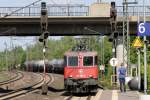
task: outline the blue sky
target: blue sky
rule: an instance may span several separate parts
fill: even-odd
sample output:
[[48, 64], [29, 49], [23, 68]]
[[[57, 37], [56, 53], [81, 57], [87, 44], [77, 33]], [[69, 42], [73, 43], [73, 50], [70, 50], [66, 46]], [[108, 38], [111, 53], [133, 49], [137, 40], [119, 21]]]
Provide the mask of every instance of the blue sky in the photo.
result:
[[[2, 7], [11, 6], [9, 7], [16, 6], [25, 6], [35, 1], [38, 1], [36, 0], [0, 0], [0, 6]], [[69, 3], [76, 4], [90, 4], [94, 2], [95, 2], [99, 1], [97, 0], [41, 0], [47, 2], [49, 4], [55, 4], [53, 3], [60, 4], [64, 4], [68, 3], [71, 4]], [[117, 6], [118, 5], [122, 5], [123, 0], [98, 0], [104, 2], [107, 2], [116, 1]], [[143, 2], [143, 0], [135, 0], [139, 2], [139, 4], [142, 4]], [[146, 4], [150, 3], [150, 0], [145, 0]], [[134, 0], [128, 0], [128, 1], [132, 2], [130, 1], [136, 1]]]
[[[33, 2], [37, 0], [0, 0], [1, 7], [2, 6], [24, 6]], [[97, 2], [97, 0], [43, 0], [41, 1], [46, 1], [46, 2], [51, 4], [55, 3], [60, 4], [64, 4], [68, 3], [71, 4], [69, 3], [82, 4], [89, 4], [93, 2]], [[111, 0], [103, 0], [102, 1], [108, 2]]]
[[[14, 46], [16, 46], [20, 45], [24, 47], [25, 49], [26, 45], [25, 47], [26, 44], [35, 43], [35, 39], [36, 41], [35, 37], [18, 37], [20, 38], [16, 37], [0, 37], [1, 42], [0, 43], [0, 51], [2, 51], [7, 47], [3, 44], [7, 43], [8, 48], [11, 48], [12, 46], [12, 42]], [[18, 6], [20, 7], [25, 6], [32, 3], [33, 2], [38, 0], [0, 0], [0, 7], [14, 7]], [[84, 4], [88, 5], [92, 3], [97, 2], [97, 0], [43, 0], [41, 1], [46, 1], [48, 5], [49, 4], [67, 4], [65, 3], [74, 4]], [[124, 0], [100, 0], [103, 2], [107, 2], [116, 1], [116, 5], [122, 5], [122, 1]], [[146, 4], [150, 4], [150, 0], [145, 0]], [[143, 0], [138, 0], [141, 5], [143, 4]], [[55, 39], [59, 38], [61, 37], [51, 37]], [[135, 1], [133, 0], [128, 0], [131, 1]], [[38, 4], [40, 4], [39, 2]]]

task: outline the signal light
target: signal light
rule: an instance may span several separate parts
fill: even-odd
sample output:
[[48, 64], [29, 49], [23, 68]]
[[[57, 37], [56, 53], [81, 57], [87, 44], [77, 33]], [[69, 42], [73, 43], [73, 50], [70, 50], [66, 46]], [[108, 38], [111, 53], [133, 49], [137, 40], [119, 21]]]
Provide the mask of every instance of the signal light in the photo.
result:
[[41, 5], [41, 15], [45, 16], [46, 15], [47, 15], [46, 2], [42, 2]]
[[111, 42], [113, 42], [113, 35], [112, 33], [109, 37], [108, 41]]
[[116, 21], [117, 11], [115, 7], [115, 2], [111, 2], [110, 15], [111, 18], [113, 18], [113, 21]]
[[45, 16], [47, 14], [47, 10], [41, 10], [41, 15]]
[[115, 8], [115, 2], [111, 2], [111, 7], [114, 8]]
[[42, 42], [46, 39], [48, 38], [49, 34], [49, 33], [50, 32], [46, 31], [42, 33], [39, 38], [39, 41]]
[[117, 38], [119, 36], [119, 32], [115, 31], [114, 33], [113, 31], [114, 38]]
[[46, 9], [46, 2], [41, 2], [41, 9]]
[[114, 32], [110, 35], [108, 40], [110, 41], [108, 42], [113, 42], [113, 40], [117, 38], [119, 36], [119, 32], [117, 31]]

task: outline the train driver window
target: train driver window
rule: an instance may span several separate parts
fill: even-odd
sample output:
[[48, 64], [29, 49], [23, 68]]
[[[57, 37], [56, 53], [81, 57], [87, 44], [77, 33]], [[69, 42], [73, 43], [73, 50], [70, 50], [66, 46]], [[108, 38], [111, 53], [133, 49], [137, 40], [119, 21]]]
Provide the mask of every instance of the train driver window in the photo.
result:
[[93, 66], [93, 56], [85, 56], [83, 59], [83, 66]]
[[68, 59], [68, 66], [78, 66], [78, 57], [76, 56], [69, 56]]

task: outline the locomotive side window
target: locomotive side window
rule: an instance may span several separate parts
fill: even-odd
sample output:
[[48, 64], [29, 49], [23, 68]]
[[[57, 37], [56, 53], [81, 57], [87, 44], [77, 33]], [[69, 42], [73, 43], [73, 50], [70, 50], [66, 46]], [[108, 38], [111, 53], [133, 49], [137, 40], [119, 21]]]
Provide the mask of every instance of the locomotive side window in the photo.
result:
[[93, 64], [97, 65], [98, 64], [97, 60], [98, 62], [97, 56], [95, 56], [95, 63]]
[[64, 56], [64, 65], [67, 66], [67, 58], [68, 57]]
[[85, 56], [83, 59], [83, 66], [93, 66], [93, 56]]
[[68, 59], [68, 66], [78, 66], [78, 57], [76, 56], [69, 56]]

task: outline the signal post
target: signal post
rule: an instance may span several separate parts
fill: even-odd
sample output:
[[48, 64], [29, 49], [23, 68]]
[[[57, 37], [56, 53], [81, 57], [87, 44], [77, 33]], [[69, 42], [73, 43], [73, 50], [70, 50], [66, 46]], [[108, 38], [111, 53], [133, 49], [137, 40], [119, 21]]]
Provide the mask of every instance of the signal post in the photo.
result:
[[43, 2], [41, 4], [41, 33], [42, 33], [39, 38], [39, 41], [43, 43], [43, 55], [44, 69], [43, 67], [44, 71], [44, 82], [42, 86], [42, 94], [47, 94], [48, 90], [48, 87], [46, 81], [46, 66], [45, 62], [46, 56], [46, 51], [47, 45], [46, 47], [47, 43], [47, 39], [49, 35], [49, 32], [47, 31], [48, 25], [48, 16], [47, 11], [46, 4], [47, 3]]
[[112, 66], [113, 70], [113, 74], [111, 78], [111, 81], [114, 88], [116, 87], [117, 83], [117, 74], [116, 76], [117, 72], [116, 69], [117, 64], [115, 63], [118, 63], [116, 57], [116, 48], [118, 39], [117, 41], [117, 39], [119, 35], [119, 32], [117, 30], [117, 20], [116, 22], [117, 14], [117, 10], [115, 6], [115, 2], [111, 2], [110, 15], [110, 19], [111, 31], [111, 35], [109, 37], [109, 41], [112, 42], [113, 46], [112, 47], [112, 51], [113, 57], [110, 61], [110, 65]]
[[138, 61], [138, 88], [140, 91], [141, 87], [141, 75], [140, 70], [141, 66], [140, 68], [141, 62], [140, 63], [141, 56], [140, 58], [141, 48], [143, 45], [142, 40], [141, 42], [140, 37], [136, 37], [136, 38], [133, 42], [132, 46], [137, 49]]

